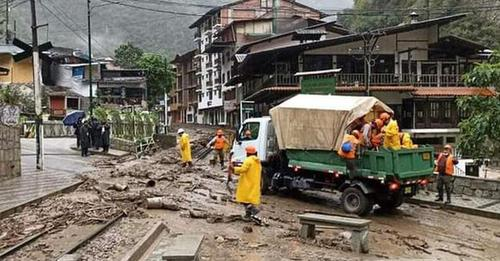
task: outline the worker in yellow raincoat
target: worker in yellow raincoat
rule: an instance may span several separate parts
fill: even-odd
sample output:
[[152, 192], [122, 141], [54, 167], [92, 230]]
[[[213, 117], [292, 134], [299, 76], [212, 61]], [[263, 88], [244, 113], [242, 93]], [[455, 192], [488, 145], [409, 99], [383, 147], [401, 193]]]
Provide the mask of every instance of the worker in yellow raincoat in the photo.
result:
[[413, 149], [418, 147], [418, 145], [414, 145], [410, 135], [411, 134], [404, 132], [400, 133], [399, 132], [399, 136], [401, 141], [401, 147], [405, 149]]
[[242, 204], [245, 208], [245, 213], [244, 220], [252, 220], [260, 223], [261, 219], [256, 215], [259, 211], [258, 207], [261, 201], [261, 174], [262, 168], [261, 163], [257, 155], [257, 149], [253, 146], [248, 146], [245, 148], [247, 156], [240, 168], [229, 165], [233, 173], [240, 176], [236, 192], [236, 201]]
[[192, 166], [191, 145], [190, 146], [189, 134], [185, 133], [184, 129], [180, 128], [178, 131], [178, 134], [180, 138], [179, 140], [179, 144], [180, 148], [182, 165], [184, 167], [188, 166]]
[[385, 127], [383, 130], [384, 134], [384, 145], [383, 143], [384, 148], [395, 150], [400, 150], [401, 148], [401, 141], [399, 135], [399, 127], [397, 121], [393, 119], [392, 118], [389, 114], [384, 112], [379, 117], [380, 119], [384, 121]]

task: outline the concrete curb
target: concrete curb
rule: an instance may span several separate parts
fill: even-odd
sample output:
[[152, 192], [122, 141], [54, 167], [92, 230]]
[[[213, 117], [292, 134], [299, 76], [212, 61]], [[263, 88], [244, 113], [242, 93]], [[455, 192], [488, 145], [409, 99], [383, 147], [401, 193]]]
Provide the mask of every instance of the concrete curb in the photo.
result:
[[143, 256], [153, 244], [158, 237], [167, 227], [163, 222], [158, 222], [148, 232], [134, 247], [134, 248], [129, 251], [121, 260], [124, 261], [136, 261], [140, 260]]
[[[122, 155], [118, 155], [107, 153], [105, 153], [101, 151], [93, 150], [89, 149], [89, 154], [94, 155], [100, 155], [110, 157], [122, 157], [127, 156], [131, 154], [132, 153], [128, 152], [127, 153]], [[80, 149], [75, 147], [71, 147], [70, 149], [76, 151], [81, 151]]]
[[446, 204], [431, 201], [427, 201], [419, 199], [413, 198], [411, 198], [406, 200], [407, 203], [418, 204], [423, 204], [433, 206], [438, 206], [442, 208], [442, 209], [446, 209], [464, 213], [468, 214], [500, 220], [500, 213], [485, 210], [476, 208], [471, 208], [453, 205], [444, 205]]
[[33, 203], [39, 202], [51, 196], [55, 195], [59, 193], [65, 193], [70, 192], [74, 190], [84, 182], [84, 181], [80, 180], [75, 182], [57, 189], [51, 191], [45, 194], [35, 198], [27, 200], [7, 209], [1, 210], [0, 211], [0, 219], [2, 219], [12, 214], [20, 211], [27, 205]]

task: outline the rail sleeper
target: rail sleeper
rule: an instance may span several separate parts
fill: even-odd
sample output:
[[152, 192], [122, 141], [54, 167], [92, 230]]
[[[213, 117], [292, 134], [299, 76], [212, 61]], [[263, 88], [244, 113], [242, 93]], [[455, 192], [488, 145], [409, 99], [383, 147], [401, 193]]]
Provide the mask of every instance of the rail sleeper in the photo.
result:
[[370, 220], [363, 219], [329, 215], [309, 213], [298, 215], [299, 221], [302, 226], [299, 232], [299, 237], [314, 239], [315, 237], [315, 226], [340, 227], [352, 231], [351, 241], [351, 245], [353, 252], [360, 253], [369, 253], [368, 234], [368, 229], [371, 222]]

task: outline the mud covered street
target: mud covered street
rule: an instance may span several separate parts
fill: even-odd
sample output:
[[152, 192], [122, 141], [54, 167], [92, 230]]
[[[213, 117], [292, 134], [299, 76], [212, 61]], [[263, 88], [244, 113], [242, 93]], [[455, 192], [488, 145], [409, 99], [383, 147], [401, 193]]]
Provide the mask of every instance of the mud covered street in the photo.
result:
[[[94, 162], [99, 170], [82, 175], [84, 182], [78, 189], [70, 193], [58, 195], [27, 207], [22, 211], [0, 220], [0, 253], [25, 239], [42, 232], [40, 237], [6, 258], [6, 260], [55, 260], [76, 242], [118, 215], [125, 215], [99, 235], [75, 251], [84, 260], [120, 260], [158, 220], [166, 224], [170, 236], [182, 233], [200, 233], [205, 235], [201, 251], [201, 260], [378, 260], [403, 258], [441, 260], [497, 260], [500, 255], [500, 221], [424, 206], [404, 204], [394, 213], [380, 213], [376, 210], [366, 218], [373, 220], [369, 230], [370, 254], [363, 255], [352, 253], [350, 247], [350, 232], [338, 229], [318, 229], [316, 240], [303, 240], [298, 237], [299, 224], [296, 215], [306, 212], [344, 214], [338, 204], [339, 194], [323, 192], [305, 193], [293, 196], [275, 195], [264, 195], [261, 214], [267, 220], [268, 226], [259, 226], [241, 220], [243, 208], [233, 201], [233, 195], [225, 188], [226, 174], [219, 167], [213, 168], [209, 166], [209, 157], [196, 163], [190, 171], [184, 171], [179, 166], [177, 149], [173, 148], [137, 159], [131, 157]], [[208, 130], [188, 130], [192, 138], [193, 150], [198, 152], [208, 139]], [[148, 209], [147, 199], [162, 197], [162, 209]]]

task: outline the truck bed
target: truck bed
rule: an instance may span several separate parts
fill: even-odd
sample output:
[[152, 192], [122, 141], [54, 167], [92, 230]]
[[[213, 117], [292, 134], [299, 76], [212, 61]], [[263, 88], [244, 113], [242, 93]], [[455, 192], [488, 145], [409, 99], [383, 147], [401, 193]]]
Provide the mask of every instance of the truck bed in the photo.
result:
[[[416, 149], [402, 149], [397, 151], [382, 149], [379, 151], [364, 151], [362, 157], [358, 161], [358, 175], [366, 177], [382, 179], [392, 176], [402, 181], [418, 179], [431, 175], [433, 171], [434, 159], [433, 157], [434, 149], [428, 146], [424, 146]], [[286, 154], [289, 160], [289, 166], [306, 170], [317, 171], [327, 173], [339, 172], [343, 173], [347, 172], [345, 161], [339, 157], [336, 151], [308, 150], [287, 150]]]

